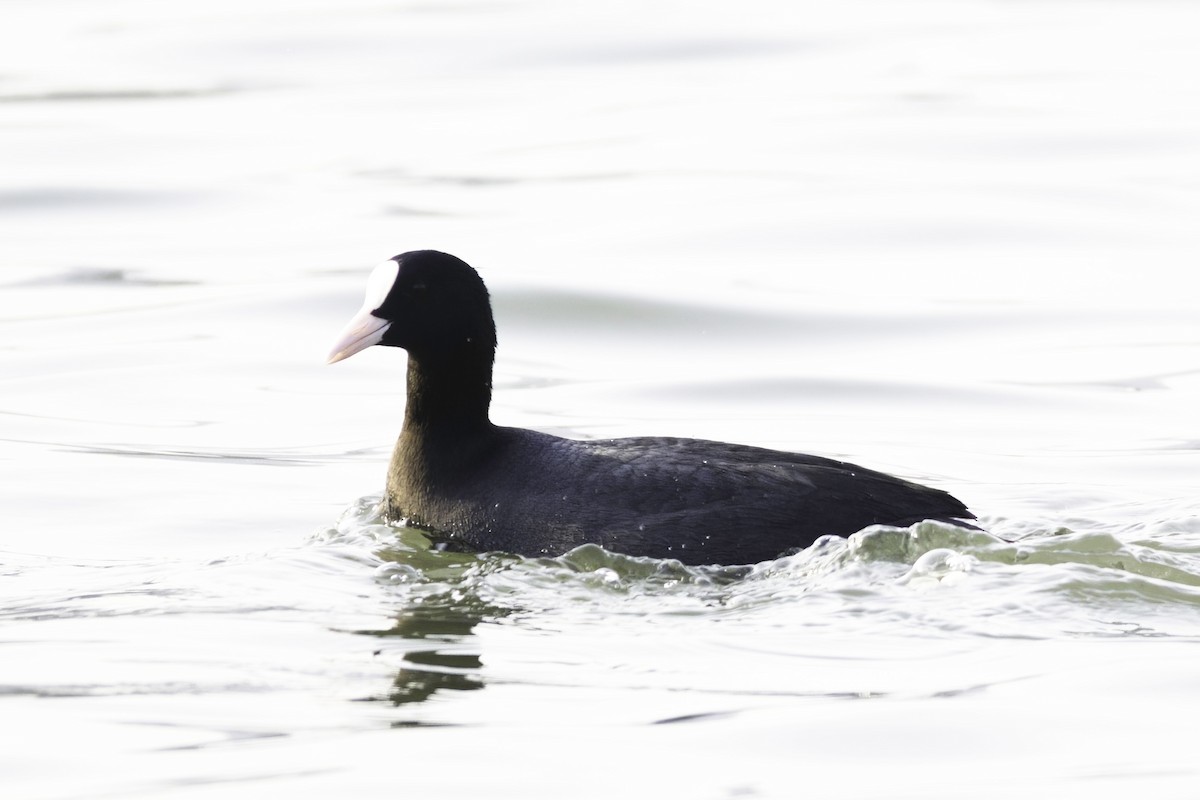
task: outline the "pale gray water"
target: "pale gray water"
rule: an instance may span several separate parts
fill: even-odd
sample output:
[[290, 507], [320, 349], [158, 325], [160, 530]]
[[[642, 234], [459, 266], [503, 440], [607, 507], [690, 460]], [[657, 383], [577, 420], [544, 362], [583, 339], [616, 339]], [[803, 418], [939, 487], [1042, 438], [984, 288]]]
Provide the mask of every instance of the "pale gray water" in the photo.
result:
[[[1190, 709], [1200, 703], [1199, 318], [1192, 275], [1200, 245], [1200, 100], [1193, 90], [1200, 9], [1184, 3], [845, 2], [433, 4], [218, 2], [195, 8], [124, 1], [5, 4], [0, 32], [0, 478], [5, 500], [0, 547], [0, 783], [7, 798], [346, 796], [377, 797], [1195, 797], [1200, 788]], [[579, 436], [675, 433], [840, 456], [949, 489], [970, 504], [990, 532], [876, 529], [752, 568], [697, 570], [583, 550], [549, 561], [428, 553], [418, 535], [381, 526], [372, 513], [402, 410], [403, 353], [377, 348], [328, 369], [320, 362], [379, 259], [420, 246], [442, 248], [472, 261], [493, 288], [500, 332], [495, 420]]]

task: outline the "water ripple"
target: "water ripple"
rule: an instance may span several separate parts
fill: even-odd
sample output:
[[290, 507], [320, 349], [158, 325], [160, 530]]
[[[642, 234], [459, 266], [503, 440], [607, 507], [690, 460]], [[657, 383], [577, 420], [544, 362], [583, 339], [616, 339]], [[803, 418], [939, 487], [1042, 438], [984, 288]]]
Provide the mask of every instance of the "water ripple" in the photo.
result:
[[375, 574], [405, 603], [415, 602], [446, 615], [485, 618], [519, 617], [534, 627], [553, 627], [568, 619], [586, 624], [608, 624], [617, 617], [627, 620], [691, 617], [756, 626], [887, 627], [890, 633], [1027, 637], [1137, 635], [1200, 636], [1200, 555], [1193, 546], [1172, 549], [1148, 540], [1134, 544], [1105, 531], [1054, 531], [1010, 541], [989, 534], [926, 522], [906, 528], [873, 527], [847, 538], [825, 537], [803, 552], [759, 564], [739, 567], [688, 567], [675, 561], [628, 557], [588, 544], [556, 558], [522, 558], [499, 554], [438, 553], [418, 531], [383, 526], [371, 497], [351, 510], [327, 540], [370, 541], [384, 563]]

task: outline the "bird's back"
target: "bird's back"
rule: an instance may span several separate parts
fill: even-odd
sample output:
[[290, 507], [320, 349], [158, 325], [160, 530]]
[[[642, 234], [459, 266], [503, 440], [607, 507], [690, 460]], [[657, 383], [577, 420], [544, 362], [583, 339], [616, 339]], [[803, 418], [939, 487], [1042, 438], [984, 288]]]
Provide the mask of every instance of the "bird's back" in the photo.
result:
[[405, 463], [400, 447], [393, 461], [389, 490], [389, 515], [405, 518], [473, 549], [506, 551], [526, 555], [558, 554], [589, 541], [628, 555], [675, 558], [693, 564], [758, 562], [811, 543], [824, 534], [848, 535], [872, 524], [907, 524], [924, 519], [971, 519], [973, 515], [951, 495], [851, 464], [815, 456], [705, 440], [651, 437], [585, 441], [565, 439], [527, 430], [496, 427], [458, 463]]

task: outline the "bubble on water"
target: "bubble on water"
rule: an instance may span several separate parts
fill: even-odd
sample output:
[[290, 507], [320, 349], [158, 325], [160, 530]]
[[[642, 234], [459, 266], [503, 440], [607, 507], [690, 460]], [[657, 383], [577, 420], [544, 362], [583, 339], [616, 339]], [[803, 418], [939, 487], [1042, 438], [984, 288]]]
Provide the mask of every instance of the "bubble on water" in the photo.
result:
[[397, 562], [388, 562], [379, 566], [375, 571], [375, 580], [389, 584], [408, 584], [421, 582], [425, 579], [420, 570], [411, 565]]
[[900, 583], [919, 588], [931, 588], [938, 585], [954, 585], [962, 582], [978, 561], [973, 557], [947, 548], [938, 548], [927, 552], [920, 556], [907, 573], [900, 579]]

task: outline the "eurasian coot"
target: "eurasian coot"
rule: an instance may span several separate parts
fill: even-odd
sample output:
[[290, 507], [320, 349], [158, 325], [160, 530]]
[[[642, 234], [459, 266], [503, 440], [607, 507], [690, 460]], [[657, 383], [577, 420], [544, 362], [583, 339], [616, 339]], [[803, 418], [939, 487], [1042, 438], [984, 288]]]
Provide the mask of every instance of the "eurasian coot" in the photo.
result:
[[476, 271], [459, 258], [433, 250], [400, 254], [376, 267], [369, 280], [365, 304], [345, 329], [329, 358], [331, 364], [377, 343], [408, 350], [407, 399], [402, 430], [390, 464], [385, 516], [430, 531], [434, 539], [456, 548], [503, 551], [527, 556], [556, 555], [588, 542], [628, 555], [678, 559], [687, 564], [745, 564], [771, 559], [829, 534], [848, 535], [876, 523], [903, 526], [926, 519], [960, 523], [975, 516], [947, 493], [844, 462], [813, 456], [706, 440], [645, 437], [599, 440], [571, 440], [529, 430], [492, 425], [489, 416], [496, 335], [488, 292]]

